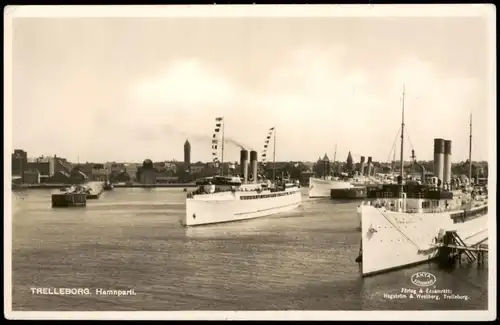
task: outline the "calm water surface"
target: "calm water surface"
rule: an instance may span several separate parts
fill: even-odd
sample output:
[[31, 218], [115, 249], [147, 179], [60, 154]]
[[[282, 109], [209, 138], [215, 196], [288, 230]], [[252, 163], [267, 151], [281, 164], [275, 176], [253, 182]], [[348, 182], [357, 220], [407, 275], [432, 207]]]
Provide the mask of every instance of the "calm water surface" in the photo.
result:
[[[300, 209], [284, 215], [233, 223], [185, 229], [180, 226], [180, 219], [185, 212], [185, 193], [180, 189], [117, 189], [104, 193], [99, 200], [88, 201], [87, 208], [51, 209], [49, 190], [32, 190], [13, 194], [13, 249], [12, 256], [13, 310], [104, 311], [117, 310], [381, 310], [462, 309], [466, 310], [487, 309], [488, 270], [487, 266], [464, 265], [451, 271], [439, 270], [433, 263], [362, 279], [355, 259], [359, 253], [360, 232], [356, 230], [358, 223], [355, 213], [356, 203], [336, 203], [330, 200], [309, 200], [304, 189], [304, 203]], [[427, 271], [436, 275], [436, 289], [450, 289], [456, 294], [469, 296], [469, 300], [449, 300], [387, 299], [384, 294], [399, 294], [402, 288], [416, 288], [409, 280], [416, 271]], [[30, 288], [89, 288], [92, 293], [87, 296], [32, 295]], [[101, 296], [94, 294], [97, 288], [126, 290], [135, 288], [136, 296]]]

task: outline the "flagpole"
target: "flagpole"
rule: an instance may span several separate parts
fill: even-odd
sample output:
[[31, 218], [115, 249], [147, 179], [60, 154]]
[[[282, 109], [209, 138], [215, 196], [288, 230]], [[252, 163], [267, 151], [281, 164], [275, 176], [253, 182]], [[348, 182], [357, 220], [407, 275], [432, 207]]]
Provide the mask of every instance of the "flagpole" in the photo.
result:
[[273, 180], [275, 183], [276, 179], [275, 175], [276, 167], [276, 162], [275, 158], [276, 154], [276, 129], [275, 127], [273, 131], [274, 135], [273, 153]]

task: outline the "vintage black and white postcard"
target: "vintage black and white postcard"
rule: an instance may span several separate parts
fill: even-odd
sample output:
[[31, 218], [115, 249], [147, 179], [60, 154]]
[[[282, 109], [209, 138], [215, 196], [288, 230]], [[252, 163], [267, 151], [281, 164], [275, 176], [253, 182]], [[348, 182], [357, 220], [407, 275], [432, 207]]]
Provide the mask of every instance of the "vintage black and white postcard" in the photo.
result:
[[413, 320], [491, 320], [496, 318], [496, 15], [494, 5], [363, 5], [49, 6], [7, 6], [4, 11], [4, 92], [5, 166], [4, 201], [4, 298], [7, 319], [206, 319]]

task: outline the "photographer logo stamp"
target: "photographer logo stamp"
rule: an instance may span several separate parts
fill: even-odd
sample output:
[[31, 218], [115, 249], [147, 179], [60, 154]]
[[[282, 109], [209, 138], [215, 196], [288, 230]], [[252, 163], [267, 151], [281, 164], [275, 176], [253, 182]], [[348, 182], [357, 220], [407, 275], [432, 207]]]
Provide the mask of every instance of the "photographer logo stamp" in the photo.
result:
[[453, 293], [452, 289], [442, 289], [435, 286], [437, 279], [432, 273], [426, 272], [416, 272], [410, 278], [411, 283], [416, 287], [401, 288], [397, 293], [383, 293], [383, 298], [390, 300], [404, 299], [427, 300], [433, 300], [437, 301], [444, 300], [462, 300], [466, 301], [470, 300], [470, 296]]
[[415, 285], [421, 287], [427, 287], [431, 286], [436, 283], [436, 278], [432, 273], [426, 272], [417, 272], [411, 276], [411, 282]]

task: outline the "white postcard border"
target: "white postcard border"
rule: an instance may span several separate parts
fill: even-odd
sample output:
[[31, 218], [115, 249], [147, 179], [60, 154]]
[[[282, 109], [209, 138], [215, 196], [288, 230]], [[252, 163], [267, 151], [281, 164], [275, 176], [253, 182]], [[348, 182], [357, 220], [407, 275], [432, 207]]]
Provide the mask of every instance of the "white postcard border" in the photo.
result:
[[[90, 6], [8, 6], [4, 8], [4, 160], [4, 180], [11, 179], [12, 122], [12, 19], [22, 17], [195, 17], [203, 16], [222, 17], [249, 17], [253, 16], [268, 17], [388, 17], [449, 17], [482, 16], [488, 19], [490, 36], [490, 50], [488, 54], [490, 63], [490, 81], [489, 104], [491, 115], [489, 128], [490, 132], [489, 175], [489, 191], [496, 194], [496, 45], [496, 13], [494, 4], [431, 4], [419, 5], [415, 4], [391, 5], [202, 5], [194, 5]], [[11, 183], [4, 181], [4, 309], [6, 319], [76, 319], [179, 320], [361, 320], [436, 320], [457, 321], [472, 320], [483, 321], [496, 319], [496, 264], [496, 195], [490, 196], [489, 255], [489, 276], [488, 311], [300, 311], [156, 311], [152, 312], [136, 311], [122, 311], [104, 312], [12, 311], [12, 222]]]

